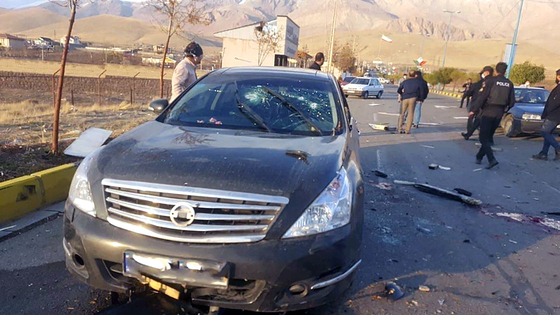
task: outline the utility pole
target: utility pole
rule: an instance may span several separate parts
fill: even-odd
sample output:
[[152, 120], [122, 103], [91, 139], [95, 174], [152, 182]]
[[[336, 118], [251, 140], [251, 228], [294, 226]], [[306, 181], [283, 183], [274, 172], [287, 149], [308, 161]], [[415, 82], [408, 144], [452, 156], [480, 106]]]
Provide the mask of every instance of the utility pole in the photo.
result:
[[442, 68], [445, 67], [446, 56], [448, 45], [449, 40], [450, 36], [450, 29], [452, 18], [454, 13], [458, 14], [462, 12], [460, 11], [456, 11], [444, 10], [445, 13], [449, 13], [450, 15], [448, 24], [446, 30], [446, 40], [445, 47], [444, 51], [442, 64]]
[[334, 1], [333, 20], [332, 18], [331, 34], [328, 63], [329, 63], [329, 72], [333, 73], [334, 72], [334, 68], [332, 62], [333, 61], [334, 45], [336, 26], [337, 5], [338, 0], [332, 0]]
[[508, 66], [506, 73], [506, 77], [509, 78], [510, 72], [513, 66], [515, 58], [516, 50], [516, 43], [520, 24], [524, 2], [524, 0], [521, 0], [516, 28], [514, 32], [514, 36], [512, 42], [511, 50], [509, 55]]

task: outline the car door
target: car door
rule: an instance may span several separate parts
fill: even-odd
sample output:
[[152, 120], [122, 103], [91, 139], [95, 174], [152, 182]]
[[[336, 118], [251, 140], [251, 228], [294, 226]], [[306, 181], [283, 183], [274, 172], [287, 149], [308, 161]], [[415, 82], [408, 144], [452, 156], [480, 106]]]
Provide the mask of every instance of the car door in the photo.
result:
[[375, 79], [370, 79], [367, 87], [367, 91], [368, 91], [370, 95], [375, 94]]

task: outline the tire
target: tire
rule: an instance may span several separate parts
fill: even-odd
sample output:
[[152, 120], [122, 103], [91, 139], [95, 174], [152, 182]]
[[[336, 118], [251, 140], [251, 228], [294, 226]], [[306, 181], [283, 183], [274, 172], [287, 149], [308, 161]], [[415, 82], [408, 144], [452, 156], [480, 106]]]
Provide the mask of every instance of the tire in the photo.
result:
[[380, 99], [383, 93], [383, 91], [379, 91], [376, 96], [377, 99]]
[[514, 117], [511, 115], [509, 115], [504, 118], [504, 120], [502, 124], [504, 133], [505, 136], [509, 138], [515, 137], [520, 134], [515, 125]]
[[367, 90], [365, 93], [364, 91], [363, 97], [364, 99], [368, 99], [369, 97], [369, 93]]

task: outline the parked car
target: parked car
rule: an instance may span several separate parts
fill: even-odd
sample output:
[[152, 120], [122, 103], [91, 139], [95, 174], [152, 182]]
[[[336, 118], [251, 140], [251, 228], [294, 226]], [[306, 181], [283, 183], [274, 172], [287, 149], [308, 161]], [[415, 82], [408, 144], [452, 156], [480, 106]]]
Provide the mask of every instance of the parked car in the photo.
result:
[[85, 158], [76, 171], [65, 207], [63, 245], [68, 269], [75, 277], [96, 288], [118, 292], [150, 287], [178, 299], [188, 299], [195, 304], [253, 311], [280, 312], [311, 308], [327, 303], [343, 293], [350, 284], [360, 261], [363, 221], [364, 191], [359, 155], [358, 129], [335, 77], [329, 74], [299, 68], [224, 68], [205, 75], [170, 104], [165, 100], [155, 100], [149, 107], [158, 114], [156, 118], [118, 137]]
[[390, 82], [390, 80], [386, 78], [380, 77], [377, 79], [381, 82], [379, 83], [385, 84], [389, 84]]
[[356, 78], [353, 76], [348, 76], [346, 77], [340, 82], [341, 86], [344, 86], [348, 84], [353, 80]]
[[543, 123], [541, 116], [547, 99], [550, 93], [543, 88], [537, 88], [520, 86], [515, 88], [515, 92], [516, 104], [504, 116], [501, 123], [504, 133], [508, 137], [514, 137], [524, 133], [526, 134], [535, 133], [540, 131]]
[[379, 99], [383, 95], [384, 91], [384, 87], [377, 78], [362, 77], [358, 77], [353, 80], [342, 88], [346, 97], [352, 95], [362, 97], [365, 99], [369, 98], [370, 96], [374, 96]]

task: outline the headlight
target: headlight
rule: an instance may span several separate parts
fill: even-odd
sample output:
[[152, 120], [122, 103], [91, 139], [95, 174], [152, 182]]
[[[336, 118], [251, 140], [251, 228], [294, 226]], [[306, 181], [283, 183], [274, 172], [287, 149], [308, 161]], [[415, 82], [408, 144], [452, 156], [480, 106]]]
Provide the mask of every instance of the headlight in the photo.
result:
[[352, 190], [350, 181], [343, 167], [337, 175], [324, 191], [319, 196], [305, 211], [301, 216], [286, 233], [282, 238], [290, 238], [311, 235], [329, 231], [343, 226], [349, 223], [351, 214]]
[[76, 208], [92, 216], [96, 216], [95, 206], [93, 201], [89, 182], [87, 178], [87, 174], [90, 168], [90, 164], [94, 157], [98, 154], [100, 150], [99, 149], [86, 156], [80, 164], [76, 171], [71, 184], [68, 198]]
[[525, 113], [527, 114], [523, 114], [522, 117], [523, 120], [541, 120], [541, 115], [535, 114], [531, 114]]

